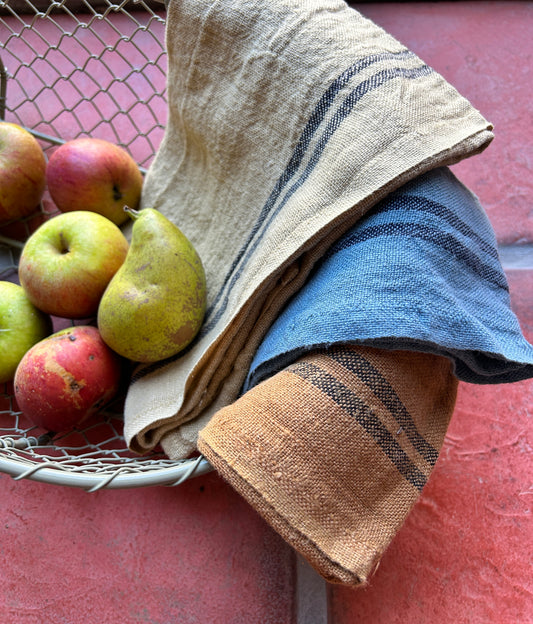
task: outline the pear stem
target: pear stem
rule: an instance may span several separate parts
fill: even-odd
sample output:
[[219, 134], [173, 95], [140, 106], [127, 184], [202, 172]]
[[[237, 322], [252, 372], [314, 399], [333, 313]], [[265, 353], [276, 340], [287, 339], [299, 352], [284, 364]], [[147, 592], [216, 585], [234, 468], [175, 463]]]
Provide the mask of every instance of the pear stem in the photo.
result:
[[136, 210], [126, 205], [123, 208], [124, 211], [134, 220], [138, 217], [140, 213]]

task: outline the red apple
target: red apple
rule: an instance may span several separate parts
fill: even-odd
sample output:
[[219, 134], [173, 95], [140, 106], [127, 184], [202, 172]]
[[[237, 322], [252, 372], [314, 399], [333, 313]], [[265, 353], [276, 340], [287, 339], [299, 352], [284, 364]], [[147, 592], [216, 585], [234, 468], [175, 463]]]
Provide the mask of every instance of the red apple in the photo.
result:
[[95, 138], [80, 138], [68, 142], [56, 149], [49, 160], [46, 171], [46, 178], [50, 194], [58, 209], [62, 212], [81, 210], [92, 211], [103, 215], [118, 225], [124, 223], [128, 217], [123, 209], [125, 205], [135, 209], [139, 203], [143, 181], [143, 177], [133, 158], [122, 148], [110, 142]]
[[86, 211], [77, 211], [57, 215], [42, 224], [27, 240], [22, 251], [18, 269], [20, 282], [31, 302], [39, 309], [54, 316], [75, 319], [89, 318], [95, 315], [101, 298], [109, 282], [126, 258], [129, 246], [127, 239], [117, 225], [101, 215]]
[[45, 187], [46, 160], [42, 148], [32, 134], [20, 126], [11, 122], [0, 121], [0, 224], [24, 217], [36, 210], [42, 197]]
[[80, 424], [108, 403], [117, 393], [120, 386], [122, 361], [103, 341], [97, 328], [90, 326], [77, 326], [62, 330], [34, 345], [24, 356], [16, 369], [14, 381], [15, 395], [19, 409], [36, 425], [46, 430], [57, 433], [66, 431]]

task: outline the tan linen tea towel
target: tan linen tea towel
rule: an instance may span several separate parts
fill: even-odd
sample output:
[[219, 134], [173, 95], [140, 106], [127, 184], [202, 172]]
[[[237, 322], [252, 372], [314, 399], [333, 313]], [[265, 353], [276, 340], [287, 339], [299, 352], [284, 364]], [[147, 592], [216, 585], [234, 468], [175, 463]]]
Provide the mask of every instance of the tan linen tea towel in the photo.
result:
[[437, 459], [455, 403], [458, 382], [453, 374], [450, 360], [441, 356], [413, 352], [380, 350], [369, 347], [336, 346], [330, 350], [312, 352], [248, 391], [232, 405], [220, 410], [200, 433], [199, 448], [221, 475], [328, 581], [356, 586], [366, 582], [420, 494]]
[[337, 238], [383, 197], [406, 182], [435, 167], [452, 164], [485, 148], [493, 137], [490, 124], [438, 74], [387, 33], [340, 0], [243, 0], [171, 0], [168, 7], [166, 42], [168, 54], [168, 122], [162, 144], [146, 177], [141, 205], [158, 209], [176, 223], [193, 242], [205, 265], [208, 287], [208, 309], [202, 332], [186, 352], [168, 360], [138, 367], [132, 379], [125, 405], [125, 437], [131, 448], [141, 453], [160, 443], [171, 458], [183, 458], [195, 449], [198, 431], [218, 409], [232, 403], [238, 396], [256, 347], [289, 297], [301, 287], [314, 264]]

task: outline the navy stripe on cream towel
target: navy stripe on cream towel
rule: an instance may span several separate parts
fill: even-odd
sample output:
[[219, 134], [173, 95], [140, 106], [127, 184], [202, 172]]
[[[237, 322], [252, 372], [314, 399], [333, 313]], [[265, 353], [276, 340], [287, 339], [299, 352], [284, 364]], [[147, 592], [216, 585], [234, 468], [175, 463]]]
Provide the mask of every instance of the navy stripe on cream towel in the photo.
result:
[[255, 356], [245, 384], [245, 390], [289, 364], [308, 350], [340, 343], [364, 344], [382, 348], [422, 351], [446, 356], [453, 361], [455, 374], [460, 380], [480, 384], [512, 382], [533, 377], [533, 347], [525, 340], [518, 321], [511, 309], [507, 281], [499, 260], [494, 232], [477, 198], [461, 184], [448, 168], [438, 168], [409, 183], [383, 200], [336, 243], [317, 266], [304, 287], [289, 303], [266, 335]]
[[[228, 307], [229, 293], [239, 279], [250, 256], [260, 244], [269, 227], [289, 200], [307, 180], [318, 163], [332, 136], [341, 126], [342, 122], [352, 111], [361, 98], [371, 91], [398, 77], [413, 80], [432, 73], [432, 69], [423, 63], [413, 68], [395, 66], [379, 71], [357, 85], [342, 102], [338, 109], [329, 121], [325, 123], [326, 114], [335, 101], [335, 97], [358, 72], [378, 61], [398, 59], [411, 59], [413, 55], [409, 50], [396, 53], [383, 54], [366, 57], [341, 74], [328, 89], [317, 105], [303, 132], [290, 160], [261, 211], [258, 219], [251, 231], [248, 239], [237, 255], [219, 291], [206, 312], [206, 320], [199, 335], [208, 334], [216, 325]], [[311, 138], [322, 126], [326, 125], [315, 146], [310, 150]], [[310, 159], [302, 165], [307, 155]], [[296, 177], [295, 181], [291, 183], [292, 177]]]

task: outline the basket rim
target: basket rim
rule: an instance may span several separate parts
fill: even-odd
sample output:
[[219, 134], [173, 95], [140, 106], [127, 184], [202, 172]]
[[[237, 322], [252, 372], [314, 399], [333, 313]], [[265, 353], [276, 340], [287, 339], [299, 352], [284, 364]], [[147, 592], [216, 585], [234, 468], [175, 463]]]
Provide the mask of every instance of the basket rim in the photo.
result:
[[172, 465], [143, 472], [134, 471], [128, 466], [122, 466], [102, 474], [68, 470], [62, 467], [60, 462], [49, 461], [32, 465], [12, 457], [7, 458], [0, 453], [0, 473], [8, 474], [15, 480], [27, 479], [56, 485], [80, 488], [88, 492], [94, 492], [101, 489], [123, 489], [163, 485], [170, 486], [175, 486], [194, 476], [199, 476], [214, 470], [210, 463], [201, 455], [191, 459], [177, 461]]

